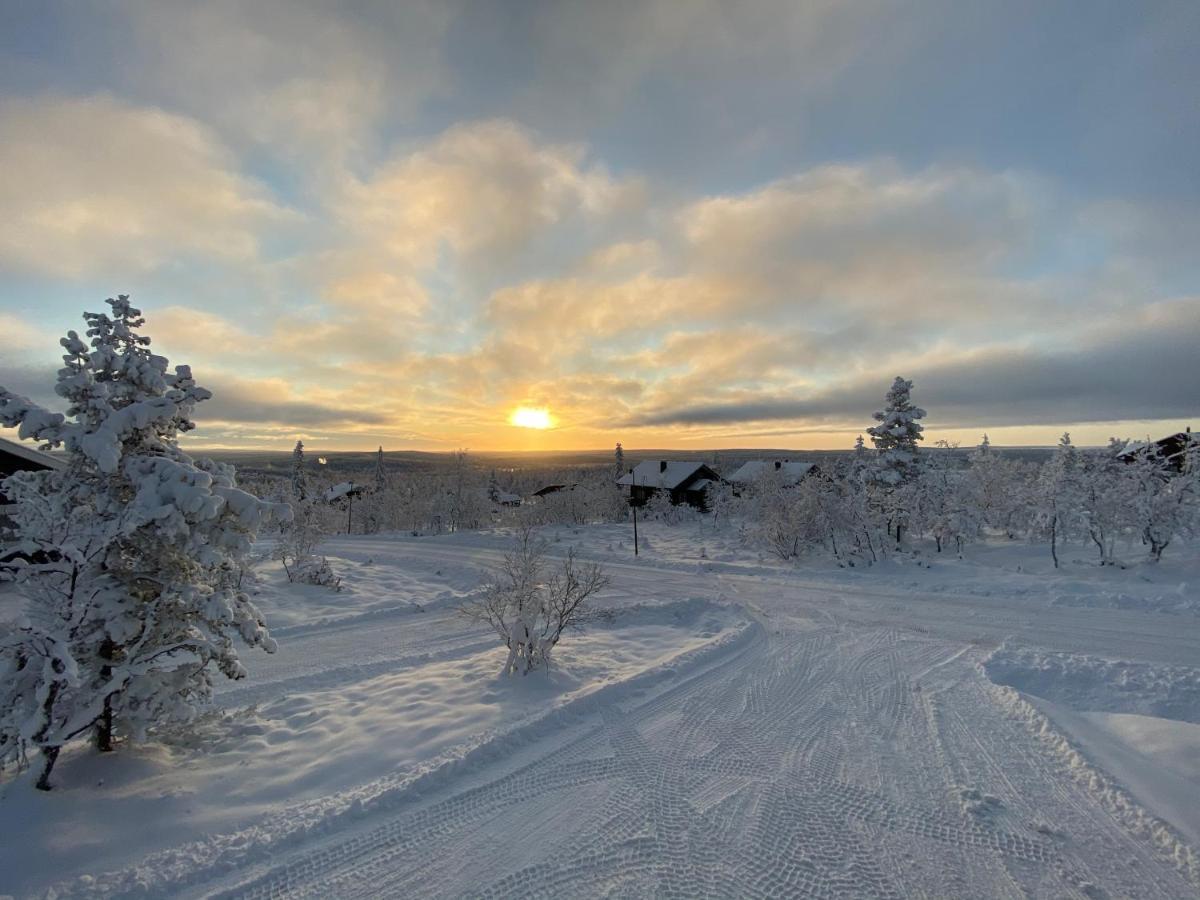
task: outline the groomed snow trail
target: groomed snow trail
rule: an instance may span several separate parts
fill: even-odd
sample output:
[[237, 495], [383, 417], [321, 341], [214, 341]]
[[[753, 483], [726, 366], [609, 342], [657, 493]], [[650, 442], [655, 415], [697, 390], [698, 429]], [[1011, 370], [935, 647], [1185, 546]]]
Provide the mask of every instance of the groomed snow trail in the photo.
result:
[[[660, 591], [737, 595], [758, 612], [763, 627], [713, 665], [680, 676], [670, 687], [609, 704], [558, 734], [448, 781], [442, 788], [310, 839], [272, 860], [191, 890], [225, 897], [580, 896], [906, 897], [911, 896], [1195, 897], [1198, 885], [1165, 853], [1112, 815], [1094, 789], [1032, 737], [1026, 724], [1004, 707], [978, 665], [990, 648], [934, 633], [929, 626], [871, 621], [864, 605], [813, 605], [779, 586], [743, 579], [620, 568], [615, 576], [656, 585]], [[970, 630], [970, 615], [946, 616], [937, 620], [952, 636]], [[1118, 630], [1119, 617], [1092, 617], [1099, 642]], [[1007, 616], [1028, 629], [1039, 626], [1025, 610]], [[1053, 642], [1059, 610], [1041, 624]], [[981, 633], [990, 639], [999, 626], [988, 619]]]

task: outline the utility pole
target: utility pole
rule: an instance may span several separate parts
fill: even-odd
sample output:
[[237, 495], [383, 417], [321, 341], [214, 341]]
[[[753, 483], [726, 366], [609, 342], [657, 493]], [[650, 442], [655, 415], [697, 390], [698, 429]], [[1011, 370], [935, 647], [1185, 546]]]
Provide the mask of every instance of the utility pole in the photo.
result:
[[350, 489], [347, 494], [348, 502], [347, 536], [351, 534], [352, 522], [352, 513], [353, 505], [354, 487], [353, 482], [350, 482]]
[[637, 517], [637, 508], [636, 504], [630, 503], [633, 511], [633, 527], [634, 541], [635, 557], [639, 556]]

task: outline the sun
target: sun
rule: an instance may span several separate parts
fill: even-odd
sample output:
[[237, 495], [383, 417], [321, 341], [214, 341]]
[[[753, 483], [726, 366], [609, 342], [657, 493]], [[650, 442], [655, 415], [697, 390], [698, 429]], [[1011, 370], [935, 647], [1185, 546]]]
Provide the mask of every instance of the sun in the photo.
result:
[[537, 429], [548, 429], [553, 427], [554, 421], [547, 408], [518, 407], [510, 414], [509, 423], [518, 427]]

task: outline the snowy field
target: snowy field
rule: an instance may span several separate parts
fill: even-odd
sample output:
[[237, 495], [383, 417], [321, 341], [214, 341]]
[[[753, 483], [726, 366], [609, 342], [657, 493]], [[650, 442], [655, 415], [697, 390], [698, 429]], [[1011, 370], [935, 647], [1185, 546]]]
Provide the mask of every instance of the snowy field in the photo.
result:
[[561, 643], [550, 673], [500, 679], [504, 653], [492, 635], [455, 612], [505, 550], [507, 534], [489, 532], [420, 538], [382, 536], [335, 539], [325, 545], [344, 591], [288, 585], [276, 563], [261, 564], [256, 597], [280, 645], [276, 655], [245, 651], [249, 679], [221, 685], [220, 706], [195, 743], [98, 755], [81, 746], [63, 755], [52, 794], [34, 792], [29, 771], [0, 786], [0, 895], [73, 897], [720, 896], [1195, 897], [1200, 888], [1200, 564], [1195, 548], [1179, 545], [1159, 564], [1098, 568], [1081, 547], [1055, 572], [1044, 547], [1001, 541], [970, 547], [964, 559], [927, 552], [867, 568], [841, 569], [828, 562], [779, 563], [743, 546], [734, 528], [649, 523], [636, 560], [627, 525], [548, 528], [552, 554], [576, 552], [604, 562], [613, 581], [600, 600], [612, 615]]

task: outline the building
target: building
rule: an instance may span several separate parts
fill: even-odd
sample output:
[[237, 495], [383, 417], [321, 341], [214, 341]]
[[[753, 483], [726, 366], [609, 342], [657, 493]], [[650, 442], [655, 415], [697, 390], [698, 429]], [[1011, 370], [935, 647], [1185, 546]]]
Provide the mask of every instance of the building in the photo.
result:
[[685, 503], [700, 509], [707, 509], [706, 494], [709, 488], [722, 482], [721, 477], [707, 465], [698, 461], [651, 460], [641, 462], [629, 472], [617, 479], [617, 484], [630, 489], [630, 504], [641, 507], [652, 497], [661, 492], [668, 493], [673, 504]]
[[751, 460], [746, 462], [726, 479], [732, 485], [735, 494], [739, 494], [741, 490], [751, 485], [766, 474], [774, 472], [786, 486], [793, 486], [800, 483], [805, 478], [817, 473], [819, 469], [814, 463], [796, 462], [786, 459], [782, 460]]
[[[63, 469], [66, 464], [64, 459], [40, 451], [25, 445], [0, 438], [0, 540], [4, 540], [12, 524], [5, 514], [6, 500], [3, 494], [2, 480], [11, 475], [24, 471], [42, 471]], [[18, 552], [0, 550], [0, 569], [9, 569], [15, 560], [30, 558]], [[46, 561], [40, 554], [34, 558], [38, 561]]]
[[578, 485], [573, 483], [571, 484], [555, 484], [547, 485], [532, 493], [532, 497], [540, 500], [552, 494], [561, 492], [574, 490]]
[[1188, 446], [1191, 442], [1200, 440], [1193, 435], [1190, 426], [1183, 432], [1179, 432], [1153, 441], [1131, 441], [1116, 457], [1126, 462], [1132, 462], [1142, 454], [1149, 452], [1156, 454], [1163, 462], [1165, 467], [1181, 473], [1185, 470]]
[[60, 469], [65, 466], [65, 460], [19, 443], [0, 438], [0, 479], [21, 471], [34, 471]]

